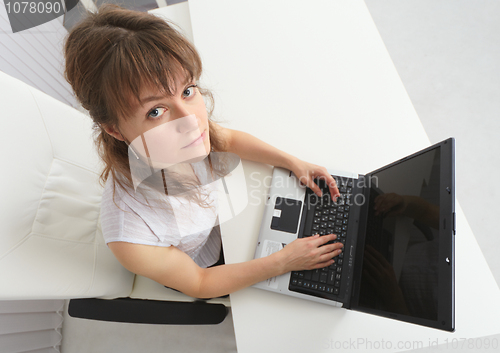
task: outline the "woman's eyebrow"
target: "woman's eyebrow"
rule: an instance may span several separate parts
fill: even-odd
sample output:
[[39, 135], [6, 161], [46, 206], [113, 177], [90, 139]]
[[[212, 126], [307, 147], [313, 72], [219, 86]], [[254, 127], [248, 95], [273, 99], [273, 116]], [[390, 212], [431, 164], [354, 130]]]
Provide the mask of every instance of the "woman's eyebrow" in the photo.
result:
[[[151, 101], [159, 100], [165, 97], [163, 96], [151, 96], [143, 98], [140, 101], [141, 105], [143, 105]], [[189, 84], [193, 80], [188, 77], [183, 84], [183, 86], [185, 86]]]

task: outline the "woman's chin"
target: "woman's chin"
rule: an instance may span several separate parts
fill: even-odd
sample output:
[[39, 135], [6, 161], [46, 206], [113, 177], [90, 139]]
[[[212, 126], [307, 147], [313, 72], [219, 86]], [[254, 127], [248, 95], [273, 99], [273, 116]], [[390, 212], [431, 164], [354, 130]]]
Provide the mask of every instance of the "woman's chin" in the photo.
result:
[[189, 160], [189, 161], [186, 162], [188, 163], [196, 163], [204, 160], [208, 155], [209, 154], [203, 154], [205, 155], [201, 155]]

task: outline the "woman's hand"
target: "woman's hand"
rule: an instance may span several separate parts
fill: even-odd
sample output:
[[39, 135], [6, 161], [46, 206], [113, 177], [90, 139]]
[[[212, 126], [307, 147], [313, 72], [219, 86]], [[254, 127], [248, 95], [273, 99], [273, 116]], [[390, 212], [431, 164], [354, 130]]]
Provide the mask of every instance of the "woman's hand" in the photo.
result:
[[325, 180], [329, 188], [333, 202], [340, 195], [335, 179], [329, 174], [325, 167], [320, 166], [303, 161], [297, 158], [293, 158], [291, 162], [289, 168], [295, 175], [303, 185], [305, 185], [311, 189], [314, 193], [320, 197], [322, 196], [322, 191], [314, 181], [313, 178], [320, 178]]
[[292, 271], [311, 270], [326, 267], [335, 262], [333, 258], [341, 253], [343, 245], [341, 242], [330, 244], [325, 244], [336, 239], [335, 233], [322, 236], [316, 235], [304, 238], [299, 238], [286, 245], [283, 249], [276, 253], [281, 256], [279, 263], [283, 265], [283, 274]]

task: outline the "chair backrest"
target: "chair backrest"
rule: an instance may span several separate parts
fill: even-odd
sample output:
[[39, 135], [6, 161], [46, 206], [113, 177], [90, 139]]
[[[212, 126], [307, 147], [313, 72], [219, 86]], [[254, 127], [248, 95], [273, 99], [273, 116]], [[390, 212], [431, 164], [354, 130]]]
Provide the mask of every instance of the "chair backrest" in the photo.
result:
[[99, 218], [102, 189], [98, 182], [98, 174], [101, 167], [92, 139], [91, 119], [83, 113], [0, 71], [0, 110], [2, 126], [1, 149], [3, 164], [0, 175], [0, 300], [23, 299], [49, 299], [95, 297], [110, 298], [128, 296], [132, 291], [134, 275], [122, 267], [104, 243], [101, 233]]

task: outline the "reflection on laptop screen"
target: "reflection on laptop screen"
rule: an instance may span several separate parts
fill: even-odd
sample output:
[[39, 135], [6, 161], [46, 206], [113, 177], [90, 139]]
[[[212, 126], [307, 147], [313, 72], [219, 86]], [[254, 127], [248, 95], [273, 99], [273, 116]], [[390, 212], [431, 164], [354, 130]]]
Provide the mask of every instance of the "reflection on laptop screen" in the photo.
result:
[[423, 319], [438, 320], [438, 274], [439, 226], [440, 148], [436, 148], [373, 174], [370, 192], [368, 217], [359, 302], [359, 307], [374, 311], [380, 311], [401, 314]]

